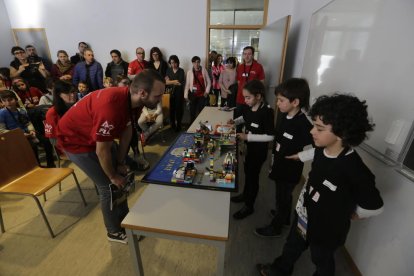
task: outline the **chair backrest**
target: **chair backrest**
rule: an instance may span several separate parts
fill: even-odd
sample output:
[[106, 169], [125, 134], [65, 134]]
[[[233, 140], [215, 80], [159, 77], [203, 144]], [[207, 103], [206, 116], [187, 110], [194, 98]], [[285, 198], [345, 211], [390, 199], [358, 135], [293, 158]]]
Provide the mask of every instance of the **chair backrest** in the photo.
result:
[[21, 176], [29, 172], [38, 166], [38, 164], [33, 151], [29, 142], [21, 129], [15, 129], [0, 135], [0, 187]]

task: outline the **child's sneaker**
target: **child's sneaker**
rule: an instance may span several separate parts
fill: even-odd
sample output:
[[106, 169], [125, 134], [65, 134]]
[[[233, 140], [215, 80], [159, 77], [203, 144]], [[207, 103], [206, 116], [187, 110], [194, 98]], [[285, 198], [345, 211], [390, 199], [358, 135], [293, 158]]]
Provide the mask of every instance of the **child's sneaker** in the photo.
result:
[[127, 237], [124, 231], [118, 231], [120, 232], [112, 233], [107, 233], [107, 237], [109, 241], [117, 242], [125, 244], [129, 243], [128, 242]]

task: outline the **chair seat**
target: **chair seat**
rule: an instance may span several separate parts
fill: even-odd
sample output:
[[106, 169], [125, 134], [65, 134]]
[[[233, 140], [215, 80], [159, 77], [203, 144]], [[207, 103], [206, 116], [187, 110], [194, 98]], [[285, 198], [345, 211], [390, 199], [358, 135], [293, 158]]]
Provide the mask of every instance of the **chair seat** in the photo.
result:
[[[13, 181], [6, 184], [0, 188], [0, 193], [8, 193], [19, 194], [17, 193], [31, 194], [37, 196], [44, 194], [48, 190], [56, 185], [74, 171], [72, 168], [42, 168], [38, 167], [24, 175], [18, 178]], [[35, 179], [37, 181], [32, 181]]]

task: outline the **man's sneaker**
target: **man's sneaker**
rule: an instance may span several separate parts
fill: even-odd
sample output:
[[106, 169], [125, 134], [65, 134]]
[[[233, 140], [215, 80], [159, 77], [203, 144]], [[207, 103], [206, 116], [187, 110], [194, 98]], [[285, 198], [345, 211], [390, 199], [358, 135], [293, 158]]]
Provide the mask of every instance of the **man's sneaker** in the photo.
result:
[[254, 213], [254, 209], [245, 205], [244, 207], [237, 212], [233, 214], [233, 218], [237, 220], [240, 220], [245, 218], [250, 215]]
[[256, 228], [254, 231], [255, 234], [260, 237], [269, 238], [274, 238], [281, 237], [281, 233], [282, 233], [281, 229], [276, 229], [271, 225], [266, 226], [261, 228]]
[[117, 242], [125, 244], [129, 243], [128, 242], [127, 237], [124, 231], [120, 231], [116, 233], [107, 233], [107, 237], [109, 241]]
[[231, 197], [231, 202], [238, 203], [244, 202], [245, 201], [244, 196], [245, 195], [241, 194], [236, 196]]

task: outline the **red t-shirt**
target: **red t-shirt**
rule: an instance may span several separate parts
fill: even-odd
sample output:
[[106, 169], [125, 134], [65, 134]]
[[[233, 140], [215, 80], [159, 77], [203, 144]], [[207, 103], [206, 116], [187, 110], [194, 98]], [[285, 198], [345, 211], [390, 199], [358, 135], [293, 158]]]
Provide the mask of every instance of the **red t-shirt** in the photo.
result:
[[53, 106], [47, 111], [46, 116], [46, 118], [44, 123], [45, 133], [45, 137], [50, 138], [57, 138], [57, 133], [56, 131], [57, 125], [60, 119], [60, 117], [56, 111], [54, 106]]
[[38, 105], [41, 97], [43, 95], [39, 89], [35, 87], [31, 87], [30, 86], [29, 91], [18, 91], [17, 93], [18, 95], [21, 99], [24, 105], [31, 104]]
[[148, 68], [149, 63], [145, 60], [141, 61], [143, 62], [138, 62], [137, 58], [136, 60], [133, 61], [129, 63], [128, 70], [128, 75], [136, 75], [138, 74], [145, 69]]
[[203, 96], [205, 92], [205, 81], [202, 72], [202, 70], [198, 70], [198, 71], [193, 70], [194, 77], [193, 82], [193, 88], [196, 88], [196, 90], [194, 94], [194, 96], [199, 97], [203, 97]]
[[[120, 136], [130, 122], [131, 114], [129, 110], [128, 97], [128, 87], [114, 87], [105, 89], [94, 91], [83, 98], [68, 110], [58, 123], [58, 140], [66, 151], [73, 153], [82, 153], [96, 151], [96, 142], [101, 142], [112, 141]], [[131, 112], [138, 112], [137, 119], [142, 108], [136, 108]]]
[[[45, 137], [50, 138], [57, 139], [57, 126], [60, 119], [60, 117], [56, 111], [54, 106], [53, 106], [47, 111], [46, 116], [46, 118], [44, 122], [45, 136]], [[57, 147], [59, 153], [63, 153], [63, 148], [61, 144], [58, 139], [56, 146], [56, 149]]]
[[254, 60], [252, 64], [253, 65], [250, 65], [240, 64], [237, 69], [238, 90], [237, 94], [236, 103], [239, 104], [245, 104], [244, 98], [242, 92], [244, 86], [247, 82], [255, 79], [260, 80], [264, 80], [265, 76], [263, 68], [261, 64]]

